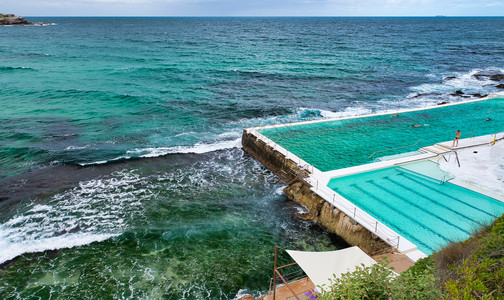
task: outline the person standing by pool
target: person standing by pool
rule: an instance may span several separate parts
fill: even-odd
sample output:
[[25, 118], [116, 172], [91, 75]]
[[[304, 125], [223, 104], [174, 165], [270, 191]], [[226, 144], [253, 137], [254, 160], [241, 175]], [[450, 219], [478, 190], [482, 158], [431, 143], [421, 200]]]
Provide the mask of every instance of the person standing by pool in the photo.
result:
[[458, 147], [459, 137], [460, 139], [461, 134], [460, 130], [458, 130], [454, 133], [456, 134], [455, 140], [454, 138], [452, 146], [453, 148], [454, 146]]

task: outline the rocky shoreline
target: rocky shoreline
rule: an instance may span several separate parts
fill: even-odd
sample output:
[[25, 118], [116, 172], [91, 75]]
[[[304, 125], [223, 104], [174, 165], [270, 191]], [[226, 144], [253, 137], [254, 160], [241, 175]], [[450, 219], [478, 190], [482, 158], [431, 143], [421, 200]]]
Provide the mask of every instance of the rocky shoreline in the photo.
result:
[[15, 14], [1, 14], [0, 12], [0, 26], [13, 26], [34, 25], [49, 25], [49, 23], [34, 23], [30, 22], [23, 17], [14, 15]]

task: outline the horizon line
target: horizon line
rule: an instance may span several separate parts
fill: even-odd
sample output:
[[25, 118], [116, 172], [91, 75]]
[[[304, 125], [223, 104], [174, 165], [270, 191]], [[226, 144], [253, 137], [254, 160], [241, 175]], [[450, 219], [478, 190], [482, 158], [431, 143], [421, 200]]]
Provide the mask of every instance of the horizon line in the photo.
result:
[[230, 16], [222, 15], [224, 16], [202, 15], [164, 15], [160, 16], [150, 15], [81, 15], [42, 15], [23, 15], [23, 17], [86, 17], [90, 18], [95, 17], [99, 18], [101, 17], [108, 18], [133, 17], [144, 18], [235, 18], [239, 17], [246, 18], [503, 18], [504, 16], [490, 16], [468, 15], [433, 15], [411, 16], [365, 16], [367, 15], [359, 16], [310, 16], [294, 15], [290, 16], [262, 15], [242, 15]]

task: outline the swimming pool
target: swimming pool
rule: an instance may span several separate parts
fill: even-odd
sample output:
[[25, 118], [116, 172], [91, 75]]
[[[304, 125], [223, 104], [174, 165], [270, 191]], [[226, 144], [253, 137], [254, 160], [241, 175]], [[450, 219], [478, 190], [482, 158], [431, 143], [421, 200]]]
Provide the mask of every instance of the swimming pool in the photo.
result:
[[438, 250], [452, 241], [461, 241], [471, 237], [473, 233], [483, 225], [491, 223], [494, 219], [504, 213], [504, 203], [483, 195], [445, 181], [450, 179], [439, 172], [434, 178], [414, 171], [431, 167], [425, 164], [433, 163], [428, 161], [408, 164], [403, 166], [386, 168], [333, 179], [329, 182], [328, 187], [344, 197], [416, 245], [418, 249], [428, 255]]
[[[448, 106], [439, 106], [432, 109], [404, 112], [395, 117], [390, 114], [328, 121], [324, 122], [258, 129], [259, 132], [308, 163], [323, 171], [327, 171], [370, 163], [376, 159], [378, 155], [368, 158], [375, 152], [410, 145], [418, 142], [414, 147], [398, 149], [380, 153], [380, 156], [399, 154], [411, 151], [440, 142], [448, 141], [453, 139], [455, 130], [461, 130], [463, 138], [491, 134], [504, 131], [504, 97], [491, 99]], [[422, 125], [417, 128], [411, 126], [416, 124]], [[484, 121], [487, 117], [491, 117], [491, 121]]]

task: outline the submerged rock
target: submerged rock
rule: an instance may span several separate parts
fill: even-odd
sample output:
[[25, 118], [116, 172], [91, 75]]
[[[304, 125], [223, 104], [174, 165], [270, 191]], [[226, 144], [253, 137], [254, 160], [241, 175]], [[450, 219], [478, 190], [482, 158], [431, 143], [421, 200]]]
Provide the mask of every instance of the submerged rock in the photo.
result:
[[501, 89], [504, 89], [504, 84], [499, 84], [494, 87]]
[[427, 95], [427, 97], [432, 96], [440, 96], [441, 94], [433, 92], [431, 93], [419, 93], [411, 97], [412, 98], [426, 97]]
[[488, 71], [484, 72], [480, 72], [478, 73], [473, 75], [473, 77], [479, 80], [489, 79], [492, 81], [500, 81], [504, 80], [504, 74], [500, 73], [498, 72], [500, 71], [491, 72], [493, 71]]
[[491, 75], [490, 78], [493, 81], [500, 81], [504, 80], [504, 74], [493, 74], [495, 75]]
[[454, 93], [448, 94], [451, 96], [460, 96], [464, 97], [465, 96], [461, 96], [465, 94], [463, 91], [459, 90], [458, 90]]
[[472, 96], [478, 98], [484, 98], [488, 96], [488, 94], [472, 93], [474, 94], [469, 94]]

